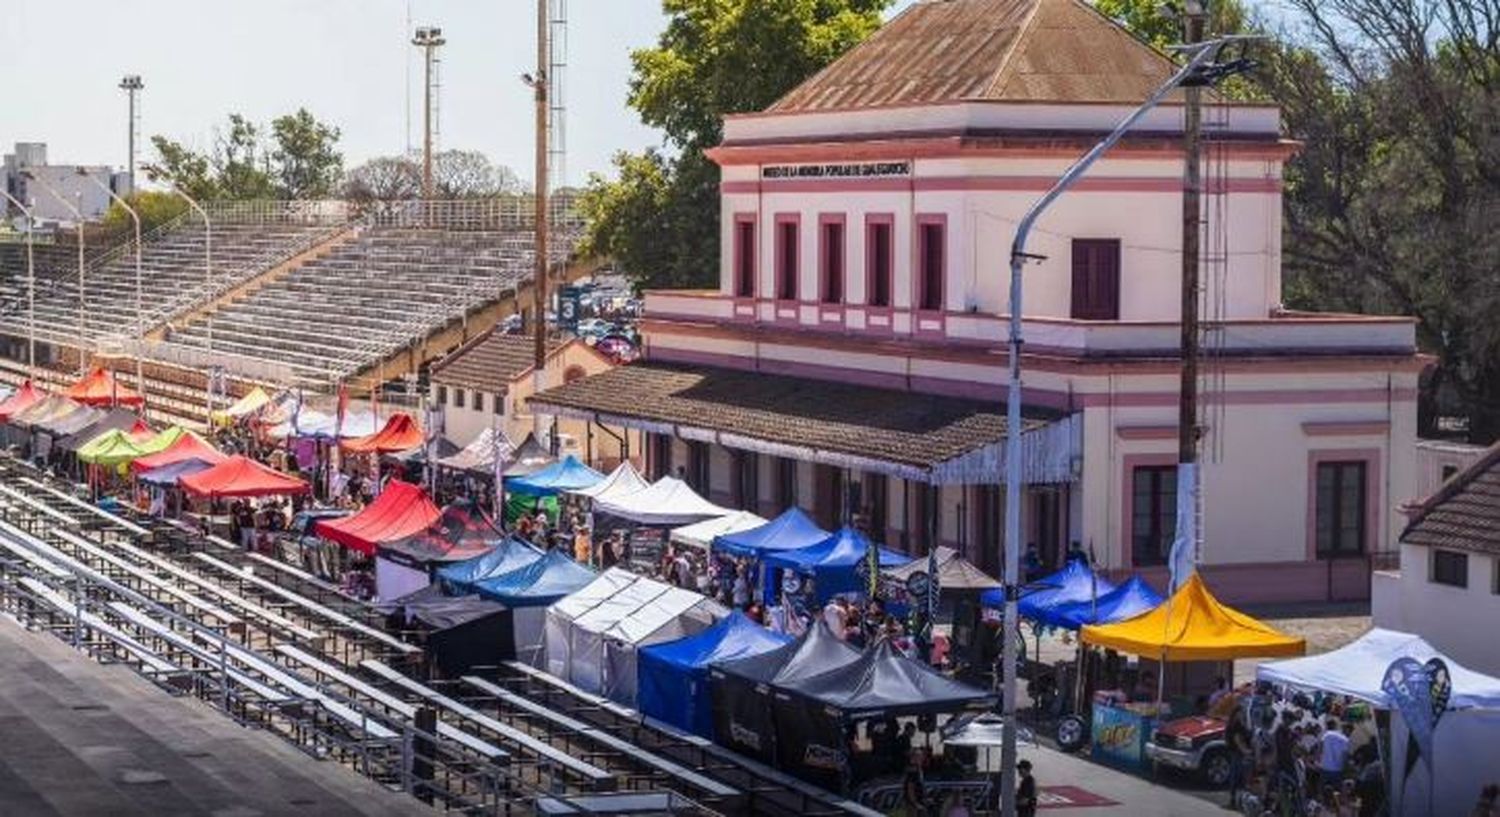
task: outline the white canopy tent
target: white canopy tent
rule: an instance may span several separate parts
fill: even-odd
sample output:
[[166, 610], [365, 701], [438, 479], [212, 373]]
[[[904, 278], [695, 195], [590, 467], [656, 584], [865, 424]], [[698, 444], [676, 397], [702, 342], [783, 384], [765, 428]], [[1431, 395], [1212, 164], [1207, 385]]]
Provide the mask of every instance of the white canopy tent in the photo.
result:
[[[564, 668], [566, 674], [561, 676], [582, 689], [595, 694], [603, 694], [605, 683], [605, 657], [604, 634], [615, 624], [666, 594], [672, 586], [650, 579], [636, 576], [635, 580], [575, 619], [569, 627], [568, 640], [568, 658]], [[549, 652], [548, 660], [549, 668], [555, 662]]]
[[646, 489], [650, 485], [640, 475], [628, 460], [623, 462], [603, 480], [587, 488], [565, 492], [571, 495], [584, 497], [599, 501], [606, 501], [618, 499], [630, 494]]
[[607, 514], [643, 525], [682, 526], [707, 519], [730, 515], [733, 511], [716, 505], [703, 498], [684, 482], [672, 477], [664, 477], [646, 488], [613, 499], [595, 500], [595, 514]]
[[639, 648], [694, 635], [706, 629], [730, 612], [706, 596], [687, 590], [673, 587], [647, 605], [613, 624], [604, 634], [605, 662], [602, 695], [627, 706], [635, 707], [637, 692], [637, 661]]
[[[1363, 700], [1380, 709], [1391, 710], [1390, 802], [1397, 806], [1392, 813], [1422, 817], [1467, 813], [1482, 786], [1495, 780], [1494, 746], [1500, 734], [1500, 680], [1468, 669], [1443, 655], [1418, 635], [1376, 628], [1345, 647], [1318, 655], [1263, 664], [1257, 670], [1257, 679], [1302, 690], [1321, 690]], [[1424, 663], [1433, 658], [1442, 658], [1449, 670], [1452, 687], [1448, 711], [1443, 714], [1434, 733], [1432, 767], [1436, 776], [1435, 786], [1427, 774], [1427, 763], [1417, 763], [1404, 787], [1402, 783], [1406, 760], [1407, 729], [1387, 694], [1380, 688], [1389, 665], [1405, 656]]]
[[574, 621], [637, 580], [638, 576], [621, 568], [610, 568], [585, 587], [547, 607], [545, 630], [546, 671], [558, 678], [567, 678], [569, 674], [572, 626]]
[[741, 510], [725, 516], [710, 519], [673, 529], [669, 537], [672, 542], [687, 545], [704, 550], [708, 550], [715, 537], [739, 532], [762, 526], [768, 521], [749, 511]]
[[503, 431], [493, 428], [484, 428], [475, 439], [457, 453], [437, 460], [439, 466], [456, 470], [471, 471], [483, 473], [493, 473], [496, 460], [506, 461], [516, 448]]

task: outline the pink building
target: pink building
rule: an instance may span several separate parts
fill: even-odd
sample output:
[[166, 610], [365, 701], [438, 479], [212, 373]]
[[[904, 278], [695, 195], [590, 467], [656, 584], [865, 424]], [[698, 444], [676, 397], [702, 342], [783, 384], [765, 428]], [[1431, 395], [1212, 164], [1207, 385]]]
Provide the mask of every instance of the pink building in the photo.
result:
[[[532, 401], [539, 410], [642, 430], [653, 471], [681, 470], [713, 499], [771, 515], [797, 502], [831, 525], [853, 515], [891, 546], [921, 553], [936, 539], [993, 571], [1000, 563], [1008, 261], [1016, 221], [1057, 176], [1172, 73], [1170, 62], [1079, 0], [949, 0], [916, 3], [861, 45], [760, 113], [729, 117], [712, 157], [721, 167], [722, 250], [716, 290], [646, 293], [646, 360], [549, 391]], [[1282, 165], [1297, 146], [1282, 138], [1275, 106], [1213, 102], [1207, 106], [1204, 217], [1203, 503], [1204, 571], [1227, 601], [1368, 598], [1370, 566], [1390, 552], [1413, 475], [1417, 380], [1422, 365], [1411, 319], [1289, 312], [1281, 306]], [[1111, 569], [1161, 576], [1174, 525], [1181, 223], [1181, 105], [1170, 101], [1156, 110], [1041, 220], [1028, 250], [1046, 257], [1026, 268], [1025, 371], [1026, 539], [1053, 563], [1076, 541]]]

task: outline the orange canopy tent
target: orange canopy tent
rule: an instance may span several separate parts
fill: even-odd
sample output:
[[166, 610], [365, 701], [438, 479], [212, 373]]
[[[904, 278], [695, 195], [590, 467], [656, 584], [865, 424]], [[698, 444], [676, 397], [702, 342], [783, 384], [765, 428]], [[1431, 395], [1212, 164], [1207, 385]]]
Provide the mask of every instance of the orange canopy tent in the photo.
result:
[[221, 497], [251, 497], [308, 493], [311, 489], [307, 482], [281, 473], [245, 457], [236, 455], [211, 468], [201, 472], [182, 477], [179, 483], [189, 494], [214, 498]]
[[15, 393], [5, 400], [0, 402], [0, 422], [8, 421], [11, 416], [27, 408], [43, 399], [47, 394], [43, 391], [35, 388], [29, 379]]
[[136, 459], [131, 464], [132, 469], [138, 473], [192, 459], [198, 460], [214, 465], [222, 464], [228, 457], [214, 448], [194, 433], [185, 433], [175, 442], [163, 451]]
[[420, 487], [398, 480], [391, 480], [372, 504], [350, 517], [315, 522], [314, 532], [318, 535], [361, 553], [373, 555], [380, 544], [400, 540], [424, 531], [441, 516], [441, 511]]
[[424, 444], [425, 438], [420, 427], [409, 414], [397, 413], [390, 417], [385, 426], [373, 434], [348, 440], [341, 444], [344, 450], [351, 453], [388, 453], [408, 451]]
[[84, 377], [64, 391], [64, 395], [78, 402], [92, 406], [115, 405], [138, 406], [144, 403], [144, 397], [120, 385], [112, 373], [100, 366], [96, 366]]
[[1148, 612], [1120, 622], [1081, 628], [1081, 640], [1085, 643], [1163, 661], [1225, 661], [1248, 657], [1283, 657], [1305, 655], [1305, 640], [1284, 633], [1262, 622], [1224, 605], [1209, 592], [1200, 575], [1195, 572], [1169, 599]]

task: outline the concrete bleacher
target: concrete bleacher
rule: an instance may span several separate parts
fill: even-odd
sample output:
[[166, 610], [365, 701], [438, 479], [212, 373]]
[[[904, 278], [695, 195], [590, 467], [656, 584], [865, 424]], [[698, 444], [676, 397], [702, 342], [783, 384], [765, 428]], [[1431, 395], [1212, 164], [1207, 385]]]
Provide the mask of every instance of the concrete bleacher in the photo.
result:
[[[371, 226], [362, 228], [357, 238], [269, 283], [216, 309], [213, 314], [213, 349], [286, 363], [310, 378], [326, 382], [346, 376], [421, 339], [470, 310], [513, 290], [532, 275], [535, 257], [530, 230], [456, 230]], [[207, 319], [201, 317], [173, 331], [173, 342], [198, 347], [208, 346]], [[556, 257], [564, 258], [570, 241], [560, 240]]]
[[[82, 323], [83, 340], [93, 343], [106, 338], [137, 335], [210, 295], [210, 291], [251, 277], [343, 230], [343, 225], [324, 221], [303, 223], [216, 222], [212, 237], [212, 285], [205, 275], [205, 231], [199, 222], [184, 219], [171, 223], [142, 242], [141, 285], [144, 326], [136, 330], [136, 268], [133, 241], [126, 241], [95, 257], [85, 268], [85, 308], [81, 317], [77, 267], [54, 253], [36, 267], [35, 316], [38, 337], [66, 345], [76, 344]], [[0, 324], [23, 331], [27, 315], [24, 256], [12, 249], [0, 258]]]

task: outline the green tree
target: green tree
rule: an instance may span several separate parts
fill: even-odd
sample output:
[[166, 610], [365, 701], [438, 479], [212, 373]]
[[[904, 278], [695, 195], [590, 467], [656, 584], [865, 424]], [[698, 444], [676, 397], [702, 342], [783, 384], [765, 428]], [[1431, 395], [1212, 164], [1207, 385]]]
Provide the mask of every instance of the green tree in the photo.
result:
[[633, 70], [628, 101], [645, 123], [664, 130], [668, 150], [615, 156], [616, 179], [592, 176], [578, 204], [589, 220], [585, 246], [595, 253], [613, 255], [640, 286], [708, 286], [715, 281], [719, 249], [718, 168], [701, 153], [720, 141], [723, 115], [761, 110], [875, 31], [890, 0], [662, 0], [669, 21], [656, 46], [632, 53]]
[[281, 197], [291, 199], [324, 198], [335, 192], [343, 176], [343, 158], [336, 146], [341, 134], [339, 128], [318, 121], [305, 108], [273, 120], [271, 124], [272, 138], [276, 145], [270, 154], [274, 177]]
[[157, 134], [150, 139], [158, 157], [156, 164], [166, 178], [187, 194], [198, 200], [209, 200], [219, 197], [220, 193], [216, 176], [209, 157], [188, 148], [180, 143]]
[[275, 199], [276, 186], [272, 176], [270, 162], [263, 145], [260, 129], [252, 122], [239, 114], [230, 114], [228, 129], [218, 135], [212, 160], [221, 194], [225, 198], [237, 200]]
[[[140, 219], [142, 234], [148, 233], [157, 227], [182, 215], [189, 206], [178, 196], [169, 192], [141, 191], [126, 197]], [[117, 203], [112, 202], [102, 218], [101, 225], [110, 235], [133, 238], [134, 224], [130, 215]]]

